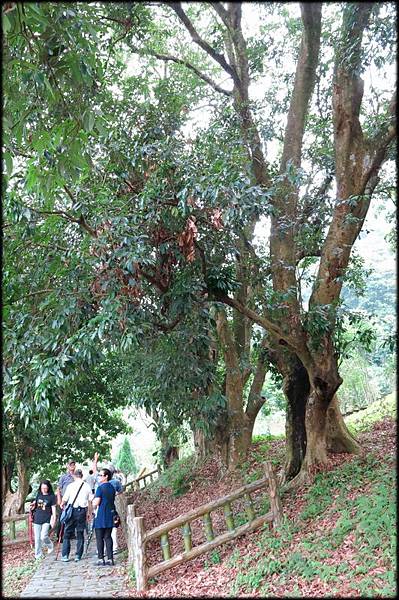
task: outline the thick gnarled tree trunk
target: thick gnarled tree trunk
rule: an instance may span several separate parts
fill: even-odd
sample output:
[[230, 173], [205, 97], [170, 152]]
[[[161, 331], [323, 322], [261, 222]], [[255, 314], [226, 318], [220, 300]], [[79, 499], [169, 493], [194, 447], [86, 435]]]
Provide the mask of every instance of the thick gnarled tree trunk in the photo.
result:
[[284, 375], [283, 384], [283, 390], [287, 399], [286, 426], [286, 459], [284, 471], [284, 479], [291, 479], [296, 476], [300, 469], [306, 452], [307, 443], [305, 421], [306, 409], [310, 388], [309, 379], [306, 370], [295, 355], [287, 359], [287, 364], [282, 371]]
[[[238, 326], [243, 315], [235, 315], [239, 318], [230, 325], [224, 310], [219, 310], [216, 318], [218, 338], [222, 347], [226, 371], [225, 378], [225, 384], [226, 410], [221, 415], [213, 439], [214, 447], [222, 460], [229, 470], [235, 469], [245, 458], [252, 440], [252, 434], [255, 421], [258, 414], [266, 399], [261, 394], [266, 372], [266, 355], [264, 351], [265, 339], [261, 343], [262, 348], [258, 358], [245, 408], [244, 387], [251, 373], [247, 367], [243, 368], [240, 363], [239, 356], [249, 356], [249, 345], [248, 322], [242, 327]], [[243, 338], [243, 331], [247, 332]], [[248, 339], [248, 343], [242, 343]]]
[[18, 479], [18, 489], [13, 493], [9, 485], [3, 500], [3, 516], [8, 516], [14, 514], [20, 514], [24, 513], [25, 503], [29, 488], [29, 472], [27, 467], [21, 460], [17, 460], [16, 464]]
[[335, 453], [343, 453], [358, 454], [360, 451], [360, 446], [348, 429], [345, 423], [339, 407], [339, 401], [337, 396], [335, 395], [327, 411], [327, 434], [326, 441], [328, 451]]

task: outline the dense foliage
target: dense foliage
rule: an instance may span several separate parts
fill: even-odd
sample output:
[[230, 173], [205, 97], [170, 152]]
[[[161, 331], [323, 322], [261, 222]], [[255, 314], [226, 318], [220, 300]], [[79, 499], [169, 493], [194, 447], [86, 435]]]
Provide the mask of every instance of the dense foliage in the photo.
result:
[[[361, 76], [372, 71], [388, 78], [395, 58], [394, 5], [374, 3], [336, 5], [303, 5], [302, 12], [277, 3], [255, 6], [260, 23], [257, 33], [246, 30], [247, 6], [239, 4], [121, 3], [8, 3], [3, 6], [4, 51], [4, 267], [5, 415], [8, 423], [18, 421], [17, 444], [22, 444], [27, 431], [53, 426], [66, 397], [73, 407], [91, 402], [92, 383], [85, 384], [85, 375], [114, 351], [126, 376], [123, 401], [137, 403], [157, 417], [160, 436], [187, 421], [210, 429], [222, 419], [230, 426], [229, 444], [239, 428], [232, 415], [244, 416], [251, 403], [259, 411], [261, 393], [250, 385], [266, 373], [266, 348], [277, 355], [274, 367], [287, 382], [292, 359], [304, 364], [311, 396], [325, 412], [341, 382], [338, 368], [353, 332], [366, 347], [372, 343], [364, 327], [352, 318], [341, 301], [341, 288], [347, 284], [358, 292], [362, 285], [359, 261], [349, 253], [362, 227], [372, 197], [391, 193], [389, 176], [380, 168], [393, 157], [395, 103], [388, 85], [367, 85], [362, 103]], [[309, 434], [321, 435], [314, 426], [326, 416], [308, 413], [308, 459], [323, 462], [324, 456], [312, 456]], [[266, 221], [271, 224], [271, 237], [256, 238], [254, 230]], [[235, 376], [243, 387], [238, 407], [231, 404]], [[257, 82], [265, 92], [256, 100], [249, 86]], [[112, 418], [112, 409], [102, 403], [105, 422]], [[288, 47], [295, 60], [284, 63]]]

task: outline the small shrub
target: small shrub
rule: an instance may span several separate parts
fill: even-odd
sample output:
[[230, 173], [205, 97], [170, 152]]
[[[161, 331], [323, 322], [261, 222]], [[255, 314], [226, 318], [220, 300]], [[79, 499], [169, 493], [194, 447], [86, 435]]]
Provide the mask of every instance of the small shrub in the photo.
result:
[[158, 493], [159, 487], [169, 487], [174, 497], [178, 497], [189, 491], [191, 482], [194, 480], [194, 463], [192, 455], [176, 461], [166, 470], [162, 474], [156, 481], [156, 486], [154, 485], [153, 494]]

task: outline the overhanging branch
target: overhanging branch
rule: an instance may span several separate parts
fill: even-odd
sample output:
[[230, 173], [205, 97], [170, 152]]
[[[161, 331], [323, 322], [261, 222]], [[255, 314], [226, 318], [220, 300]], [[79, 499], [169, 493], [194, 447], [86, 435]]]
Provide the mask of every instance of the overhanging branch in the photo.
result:
[[185, 26], [194, 42], [198, 45], [222, 67], [232, 78], [236, 85], [240, 86], [240, 80], [236, 71], [231, 65], [229, 65], [224, 56], [218, 52], [200, 36], [191, 21], [183, 10], [180, 2], [166, 2], [165, 4], [173, 9], [182, 22]]
[[370, 166], [364, 174], [363, 179], [363, 185], [365, 189], [370, 179], [377, 174], [386, 157], [389, 145], [394, 140], [397, 135], [396, 110], [396, 89], [395, 91], [389, 105], [387, 122], [373, 138], [370, 142], [371, 145], [374, 149], [374, 156]]
[[240, 312], [269, 332], [276, 340], [279, 344], [294, 352], [297, 350], [295, 340], [286, 334], [274, 323], [266, 317], [260, 315], [251, 309], [243, 305], [237, 300], [228, 296], [229, 295], [219, 292], [214, 292], [215, 300], [230, 306]]
[[147, 54], [154, 57], [164, 61], [168, 61], [177, 63], [182, 65], [191, 70], [201, 79], [211, 86], [216, 91], [230, 97], [232, 96], [232, 92], [221, 87], [209, 77], [189, 62], [186, 60], [170, 55], [161, 54], [154, 51], [148, 50], [144, 50], [134, 47], [133, 46], [132, 51], [138, 54], [143, 55]]

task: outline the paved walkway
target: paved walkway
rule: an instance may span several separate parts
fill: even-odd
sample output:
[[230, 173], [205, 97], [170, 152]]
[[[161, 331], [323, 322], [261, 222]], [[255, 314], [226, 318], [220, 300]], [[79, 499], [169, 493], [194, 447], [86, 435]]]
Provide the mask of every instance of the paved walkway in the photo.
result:
[[85, 554], [80, 562], [74, 563], [76, 541], [71, 542], [70, 562], [66, 563], [61, 562], [61, 550], [57, 561], [55, 561], [56, 550], [51, 554], [45, 557], [29, 583], [19, 597], [25, 598], [54, 598], [58, 597], [65, 598], [119, 598], [128, 597], [128, 592], [126, 588], [124, 577], [124, 569], [121, 565], [121, 560], [118, 554], [114, 557], [115, 566], [96, 567], [96, 553], [95, 540], [92, 540], [87, 557]]

